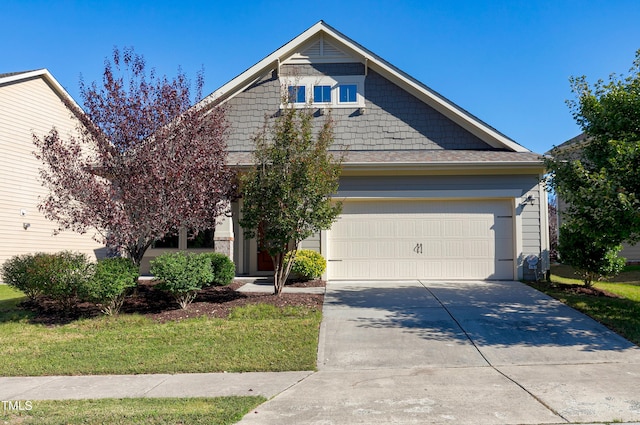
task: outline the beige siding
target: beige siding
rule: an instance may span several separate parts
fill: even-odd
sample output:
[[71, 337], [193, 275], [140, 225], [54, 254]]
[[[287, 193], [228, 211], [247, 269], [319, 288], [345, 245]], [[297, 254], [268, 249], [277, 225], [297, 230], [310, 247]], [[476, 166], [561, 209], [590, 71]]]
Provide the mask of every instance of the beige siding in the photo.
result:
[[[85, 252], [94, 258], [102, 246], [94, 241], [90, 235], [81, 235], [71, 232], [64, 232], [58, 235], [53, 235], [56, 224], [46, 219], [38, 210], [39, 197], [47, 193], [38, 180], [39, 163], [32, 154], [34, 148], [32, 140], [33, 133], [41, 136], [49, 132], [54, 125], [62, 135], [69, 135], [75, 132], [76, 121], [49, 84], [42, 78], [34, 78], [0, 86], [0, 264], [14, 255], [38, 251], [51, 252], [67, 249]], [[23, 224], [29, 223], [30, 227], [25, 230]], [[21, 211], [27, 212], [23, 217]]]

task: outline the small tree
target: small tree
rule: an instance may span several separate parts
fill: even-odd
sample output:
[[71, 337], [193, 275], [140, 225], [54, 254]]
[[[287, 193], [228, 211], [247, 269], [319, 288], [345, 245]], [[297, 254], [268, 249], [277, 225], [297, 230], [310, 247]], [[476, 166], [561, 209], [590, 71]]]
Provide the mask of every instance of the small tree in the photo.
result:
[[586, 287], [590, 287], [593, 281], [609, 276], [614, 276], [621, 272], [625, 264], [625, 259], [617, 255], [622, 248], [621, 245], [613, 246], [608, 243], [601, 241], [595, 233], [585, 234], [585, 232], [588, 227], [577, 225], [573, 222], [568, 222], [561, 226], [558, 249], [561, 261], [572, 266], [583, 281]]
[[[59, 223], [59, 230], [69, 229], [82, 233], [94, 229], [96, 241], [125, 252], [138, 267], [144, 254], [153, 241], [178, 232], [182, 226], [194, 231], [215, 227], [217, 218], [228, 209], [228, 196], [233, 190], [233, 177], [226, 165], [226, 132], [228, 127], [223, 107], [215, 107], [211, 109], [191, 107], [190, 83], [181, 71], [174, 80], [156, 77], [154, 70], [147, 76], [145, 60], [131, 49], [120, 50], [114, 49], [113, 62], [106, 60], [102, 88], [94, 84], [80, 86], [85, 112], [79, 110], [75, 104], [64, 101], [80, 120], [79, 138], [66, 138], [55, 129], [42, 138], [34, 134], [35, 155], [43, 164], [40, 174], [43, 184], [51, 192], [41, 201], [40, 208], [46, 217]], [[196, 97], [200, 98], [203, 79], [199, 74], [196, 85]]]
[[267, 251], [274, 265], [274, 293], [280, 295], [291, 269], [294, 256], [285, 257], [288, 252], [297, 250], [300, 242], [318, 231], [329, 228], [341, 211], [341, 203], [334, 203], [330, 196], [337, 191], [341, 167], [341, 157], [336, 159], [329, 151], [333, 143], [333, 133], [334, 123], [330, 114], [326, 114], [317, 136], [313, 135], [313, 114], [309, 108], [296, 108], [284, 98], [284, 107], [270, 127], [266, 119], [263, 127], [255, 137], [254, 168], [241, 178], [241, 191], [243, 200], [241, 224], [248, 238], [257, 237], [260, 248]]
[[577, 99], [567, 101], [576, 121], [584, 131], [586, 138], [576, 149], [552, 150], [553, 157], [546, 159], [546, 166], [550, 170], [548, 185], [568, 204], [562, 215], [571, 221], [573, 230], [580, 226], [580, 233], [573, 232], [572, 238], [579, 234], [593, 239], [582, 243], [587, 244], [592, 242], [611, 251], [623, 241], [636, 242], [640, 236], [640, 50], [638, 50], [629, 75], [623, 77], [613, 74], [607, 82], [601, 80], [590, 86], [584, 76], [571, 78], [572, 91]]

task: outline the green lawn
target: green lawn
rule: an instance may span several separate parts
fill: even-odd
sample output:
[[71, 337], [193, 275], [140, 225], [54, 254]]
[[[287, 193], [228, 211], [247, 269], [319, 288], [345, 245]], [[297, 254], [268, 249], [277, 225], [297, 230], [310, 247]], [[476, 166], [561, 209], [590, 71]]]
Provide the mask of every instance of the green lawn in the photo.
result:
[[269, 371], [315, 370], [318, 337], [321, 311], [302, 308], [279, 309], [271, 305], [249, 306], [236, 309], [228, 319], [198, 318], [159, 323], [140, 315], [125, 315], [77, 320], [69, 324], [50, 327], [30, 322], [30, 315], [19, 309], [17, 305], [22, 299], [20, 294], [0, 284], [0, 376], [80, 375], [87, 374], [125, 374]]
[[23, 400], [21, 407], [25, 409], [30, 406], [30, 410], [15, 411], [0, 410], [0, 424], [30, 424], [47, 425], [70, 424], [96, 425], [109, 424], [141, 424], [145, 425], [174, 424], [232, 424], [238, 422], [248, 411], [267, 400], [262, 397], [218, 397], [220, 398], [158, 399], [105, 399], [97, 400], [33, 401], [27, 406]]
[[640, 266], [627, 266], [624, 272], [612, 279], [595, 283], [594, 287], [604, 290], [617, 295], [622, 298], [602, 297], [571, 292], [566, 290], [566, 285], [577, 284], [582, 284], [581, 280], [576, 279], [572, 269], [568, 266], [560, 265], [551, 267], [552, 274], [551, 279], [554, 285], [542, 284], [533, 285], [538, 289], [558, 299], [564, 303], [588, 315], [636, 344], [640, 345]]

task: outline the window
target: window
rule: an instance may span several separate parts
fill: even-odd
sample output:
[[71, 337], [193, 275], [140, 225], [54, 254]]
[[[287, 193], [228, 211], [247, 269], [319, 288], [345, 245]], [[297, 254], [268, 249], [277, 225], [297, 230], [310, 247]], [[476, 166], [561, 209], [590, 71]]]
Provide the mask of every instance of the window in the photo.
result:
[[289, 104], [296, 108], [301, 108], [309, 106], [319, 108], [365, 108], [365, 75], [332, 76], [325, 75], [318, 76], [280, 77], [280, 83]]
[[214, 248], [214, 229], [208, 229], [203, 231], [198, 232], [194, 239], [187, 239], [187, 249], [196, 248]]
[[306, 95], [305, 91], [306, 87], [304, 86], [296, 86], [290, 85], [292, 86], [288, 86], [288, 90], [289, 102], [294, 103], [306, 103]]
[[331, 86], [327, 85], [315, 85], [314, 88], [314, 95], [313, 100], [315, 104], [315, 102], [322, 103], [331, 103]]
[[170, 235], [172, 236], [167, 236], [162, 239], [158, 240], [155, 241], [152, 245], [153, 248], [179, 248], [179, 235]]
[[353, 103], [357, 102], [357, 84], [345, 84], [339, 86], [339, 103]]

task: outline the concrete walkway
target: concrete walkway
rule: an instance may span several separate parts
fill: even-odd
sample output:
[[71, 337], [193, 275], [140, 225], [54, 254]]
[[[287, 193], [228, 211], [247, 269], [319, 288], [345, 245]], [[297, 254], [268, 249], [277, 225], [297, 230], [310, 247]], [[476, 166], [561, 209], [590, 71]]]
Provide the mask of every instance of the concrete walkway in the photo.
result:
[[78, 376], [12, 377], [0, 377], [0, 400], [45, 400], [155, 397], [212, 397], [238, 395], [244, 396], [259, 395], [269, 398], [281, 393], [313, 373], [313, 371], [301, 372], [255, 373], [213, 373], [179, 374]]
[[239, 395], [262, 395], [271, 399], [247, 415], [240, 424], [493, 424], [640, 423], [640, 349], [592, 320], [518, 282], [412, 282], [331, 282], [327, 287], [318, 356], [318, 372], [104, 376], [0, 378], [0, 400], [148, 397], [181, 397]]

